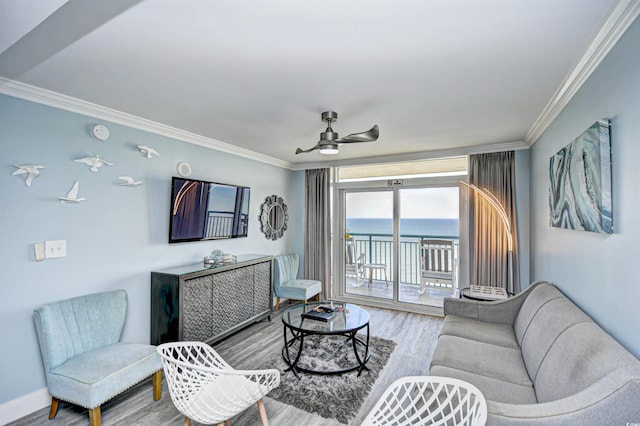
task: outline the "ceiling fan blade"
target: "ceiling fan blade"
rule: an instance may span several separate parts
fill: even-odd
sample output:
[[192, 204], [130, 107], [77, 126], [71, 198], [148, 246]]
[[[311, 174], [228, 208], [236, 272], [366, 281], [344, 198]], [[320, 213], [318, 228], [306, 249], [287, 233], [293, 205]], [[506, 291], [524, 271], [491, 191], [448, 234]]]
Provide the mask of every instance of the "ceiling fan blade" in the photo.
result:
[[320, 144], [316, 144], [315, 146], [309, 149], [305, 150], [301, 149], [302, 148], [297, 148], [296, 153], [295, 151], [296, 156], [297, 154], [310, 152], [319, 148], [320, 146]]
[[372, 128], [364, 132], [358, 133], [350, 134], [342, 138], [334, 140], [334, 142], [343, 143], [367, 142], [371, 142], [377, 140], [379, 136], [379, 130], [378, 125], [374, 125]]

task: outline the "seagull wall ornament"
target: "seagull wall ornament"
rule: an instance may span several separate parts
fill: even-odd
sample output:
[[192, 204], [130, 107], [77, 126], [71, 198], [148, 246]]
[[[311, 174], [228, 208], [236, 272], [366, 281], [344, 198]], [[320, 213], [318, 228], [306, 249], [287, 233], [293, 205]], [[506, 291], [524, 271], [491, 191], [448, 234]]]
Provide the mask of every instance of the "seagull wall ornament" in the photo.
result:
[[160, 155], [154, 148], [144, 145], [139, 145], [137, 146], [141, 153], [142, 153], [149, 159], [151, 159], [155, 154], [155, 156], [159, 156]]
[[26, 178], [25, 183], [27, 187], [31, 187], [31, 184], [34, 179], [40, 175], [40, 169], [44, 169], [45, 167], [41, 165], [25, 164], [27, 165], [14, 165], [17, 169], [11, 174], [14, 175], [27, 174]]
[[87, 199], [80, 197], [78, 197], [79, 181], [75, 181], [69, 192], [67, 193], [66, 197], [61, 197], [59, 198], [62, 204], [63, 203], [81, 203], [79, 202], [84, 201]]
[[95, 157], [85, 157], [80, 159], [72, 160], [75, 162], [83, 163], [90, 166], [90, 171], [96, 173], [100, 170], [97, 170], [104, 165], [113, 166], [114, 164], [104, 160], [100, 158], [97, 154]]
[[119, 186], [122, 186], [135, 187], [140, 185], [144, 183], [141, 181], [135, 181], [135, 179], [129, 176], [119, 176], [118, 179], [120, 179], [124, 182], [118, 183]]

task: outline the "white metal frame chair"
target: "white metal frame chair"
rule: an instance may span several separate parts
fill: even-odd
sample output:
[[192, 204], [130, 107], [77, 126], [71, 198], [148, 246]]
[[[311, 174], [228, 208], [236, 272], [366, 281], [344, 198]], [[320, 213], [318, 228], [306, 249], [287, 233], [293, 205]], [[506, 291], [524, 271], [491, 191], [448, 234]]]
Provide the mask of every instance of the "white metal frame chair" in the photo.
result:
[[448, 290], [454, 293], [456, 289], [455, 280], [455, 249], [453, 240], [425, 239], [420, 240], [420, 262], [421, 266], [420, 287], [418, 294], [423, 294], [427, 287], [440, 290]]
[[359, 253], [356, 257], [356, 240], [352, 237], [347, 237], [345, 240], [345, 272], [346, 276], [355, 277], [356, 280], [355, 287], [359, 287], [366, 279], [366, 275], [365, 266], [366, 256], [364, 252]]
[[262, 424], [268, 426], [268, 420], [262, 399], [268, 392], [280, 385], [280, 373], [277, 369], [257, 370], [235, 370], [227, 363], [208, 345], [201, 342], [172, 342], [158, 346], [157, 351], [162, 357], [166, 380], [171, 398], [177, 409], [185, 416], [184, 425], [189, 426], [191, 420], [204, 424], [231, 424], [229, 419], [257, 402]]
[[454, 378], [434, 376], [410, 376], [396, 380], [383, 394], [363, 422], [362, 426], [393, 426], [448, 425], [485, 426], [487, 419], [487, 405], [483, 394], [474, 386], [469, 383]]

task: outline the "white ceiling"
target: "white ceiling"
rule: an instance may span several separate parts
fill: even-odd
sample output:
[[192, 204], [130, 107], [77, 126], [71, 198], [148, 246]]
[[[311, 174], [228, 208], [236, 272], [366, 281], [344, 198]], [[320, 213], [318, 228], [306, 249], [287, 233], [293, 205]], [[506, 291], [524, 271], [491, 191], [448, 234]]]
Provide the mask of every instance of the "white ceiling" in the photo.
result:
[[[368, 157], [421, 158], [436, 153], [495, 149], [496, 144], [509, 147], [527, 146], [544, 128], [549, 109], [572, 79], [568, 76], [593, 53], [593, 41], [606, 36], [612, 21], [638, 5], [636, 0], [328, 0], [318, 1], [146, 0], [0, 0], [0, 77], [0, 90], [17, 81], [186, 131], [215, 146], [233, 146], [292, 168], [311, 167], [321, 161], [366, 162]], [[342, 136], [380, 125], [380, 139], [376, 142], [341, 146], [339, 156], [324, 156], [316, 152], [295, 156], [295, 149], [314, 146], [325, 127], [320, 112], [334, 109], [340, 115], [333, 127]]]

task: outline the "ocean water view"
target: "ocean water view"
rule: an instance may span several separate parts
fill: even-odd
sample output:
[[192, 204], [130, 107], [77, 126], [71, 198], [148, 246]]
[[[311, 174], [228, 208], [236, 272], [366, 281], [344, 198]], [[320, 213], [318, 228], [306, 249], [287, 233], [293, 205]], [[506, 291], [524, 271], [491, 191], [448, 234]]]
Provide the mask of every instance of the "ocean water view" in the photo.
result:
[[[429, 218], [423, 219], [409, 218], [400, 220], [400, 231], [402, 236], [429, 237], [442, 237], [459, 238], [459, 219], [437, 218]], [[346, 228], [348, 233], [357, 235], [362, 234], [391, 235], [393, 227], [393, 220], [390, 218], [346, 218]]]

